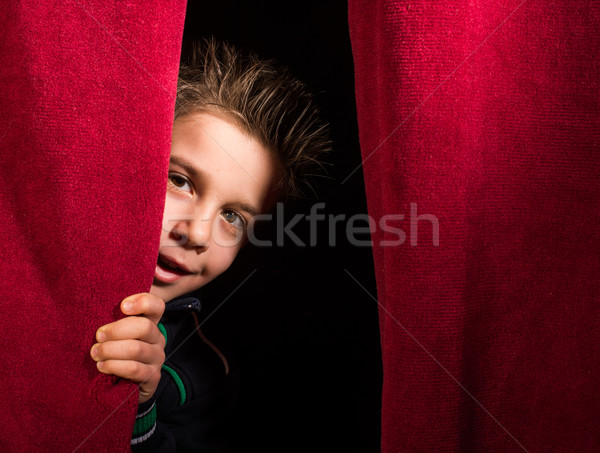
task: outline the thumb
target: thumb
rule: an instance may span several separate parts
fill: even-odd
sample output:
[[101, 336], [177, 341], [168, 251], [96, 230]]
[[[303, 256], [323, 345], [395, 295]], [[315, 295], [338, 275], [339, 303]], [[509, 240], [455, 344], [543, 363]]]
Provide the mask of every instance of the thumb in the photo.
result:
[[164, 312], [165, 306], [165, 302], [159, 297], [149, 293], [139, 293], [125, 298], [121, 303], [121, 310], [125, 315], [132, 316], [143, 316], [149, 319], [156, 324], [159, 322]]

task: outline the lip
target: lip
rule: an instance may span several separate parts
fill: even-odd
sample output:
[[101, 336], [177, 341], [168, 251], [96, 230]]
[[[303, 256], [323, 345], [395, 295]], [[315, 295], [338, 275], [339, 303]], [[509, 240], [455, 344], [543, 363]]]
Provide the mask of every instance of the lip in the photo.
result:
[[[165, 255], [159, 254], [155, 270], [155, 279], [164, 283], [173, 283], [182, 278], [193, 273], [189, 269], [189, 268], [173, 258]], [[169, 264], [177, 267], [177, 269], [173, 269], [167, 265]]]

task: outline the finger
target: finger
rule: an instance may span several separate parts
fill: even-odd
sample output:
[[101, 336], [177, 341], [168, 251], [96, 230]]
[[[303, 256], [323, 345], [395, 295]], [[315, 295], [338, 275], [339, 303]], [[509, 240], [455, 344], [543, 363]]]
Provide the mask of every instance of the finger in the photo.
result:
[[124, 340], [120, 341], [110, 341], [103, 343], [98, 343], [93, 346], [90, 353], [94, 361], [119, 360], [130, 360], [152, 365], [157, 366], [161, 366], [165, 358], [164, 349], [158, 345], [146, 343], [138, 340]]
[[144, 317], [131, 316], [103, 326], [99, 328], [96, 334], [96, 338], [97, 342], [102, 343], [108, 341], [114, 341], [132, 339], [136, 339], [150, 343], [156, 343], [164, 346], [164, 338], [156, 324]]
[[123, 300], [121, 304], [121, 309], [124, 314], [129, 315], [141, 315], [149, 319], [156, 324], [159, 322], [163, 314], [165, 307], [165, 303], [161, 298], [149, 293], [140, 293], [128, 297]]
[[134, 361], [124, 360], [107, 360], [103, 361], [97, 362], [97, 367], [100, 372], [112, 375], [133, 381], [142, 385], [146, 388], [155, 389], [161, 377], [160, 368]]

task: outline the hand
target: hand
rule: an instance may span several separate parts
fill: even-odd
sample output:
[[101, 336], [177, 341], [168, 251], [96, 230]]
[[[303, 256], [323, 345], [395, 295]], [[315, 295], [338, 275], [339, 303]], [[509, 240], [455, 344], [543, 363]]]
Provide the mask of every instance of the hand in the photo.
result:
[[91, 349], [90, 354], [97, 363], [98, 370], [103, 373], [113, 375], [130, 380], [139, 384], [139, 404], [148, 401], [153, 395], [158, 385], [161, 375], [161, 367], [165, 358], [164, 350], [165, 346], [165, 340], [157, 325], [161, 318], [165, 307], [164, 301], [156, 296], [148, 293], [141, 293], [125, 298], [121, 304], [121, 311], [128, 316], [115, 322], [100, 327], [96, 333], [96, 343]]

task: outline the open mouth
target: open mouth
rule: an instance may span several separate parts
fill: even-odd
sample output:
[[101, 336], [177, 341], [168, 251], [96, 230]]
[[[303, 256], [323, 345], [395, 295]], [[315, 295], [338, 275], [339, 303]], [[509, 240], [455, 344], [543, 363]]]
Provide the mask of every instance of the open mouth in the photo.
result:
[[191, 273], [181, 267], [176, 263], [161, 255], [159, 255], [157, 264], [166, 269], [172, 272], [175, 272], [183, 274], [181, 275], [189, 274]]
[[192, 274], [192, 273], [178, 265], [177, 263], [162, 255], [159, 254], [155, 271], [155, 279], [165, 283], [172, 283], [176, 281], [180, 278], [184, 276]]

